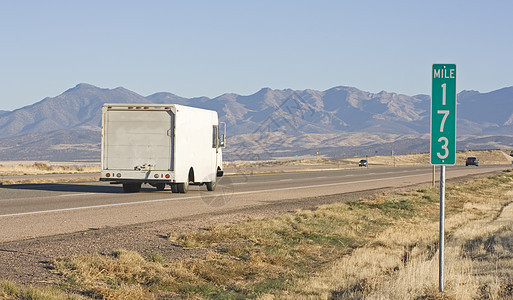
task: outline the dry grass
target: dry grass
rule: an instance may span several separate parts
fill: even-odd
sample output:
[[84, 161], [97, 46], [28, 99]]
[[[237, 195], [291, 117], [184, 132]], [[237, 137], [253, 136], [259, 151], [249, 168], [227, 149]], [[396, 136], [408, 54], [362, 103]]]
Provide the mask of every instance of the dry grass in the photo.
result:
[[405, 299], [478, 299], [511, 296], [511, 282], [513, 249], [507, 247], [512, 242], [510, 209], [501, 210], [511, 201], [513, 186], [513, 172], [465, 183], [449, 184], [447, 188], [446, 227], [447, 234], [446, 263], [446, 294], [439, 294], [437, 277], [438, 191], [428, 188], [400, 194], [379, 194], [372, 199], [322, 206], [313, 211], [299, 211], [294, 214], [267, 219], [258, 219], [234, 225], [206, 228], [199, 232], [181, 235], [169, 234], [170, 242], [190, 252], [191, 258], [167, 262], [160, 254], [144, 258], [138, 253], [120, 250], [108, 255], [80, 256], [55, 260], [54, 266], [57, 273], [61, 274], [72, 289], [99, 298], [217, 298], [233, 299], [242, 298], [278, 298]]
[[[346, 159], [356, 164], [361, 159], [368, 159], [370, 164], [393, 165], [401, 166], [402, 165], [429, 165], [430, 161], [430, 153], [422, 153], [420, 154], [397, 155], [391, 156], [358, 157]], [[513, 158], [501, 150], [485, 150], [481, 151], [458, 151], [456, 154], [456, 165], [465, 165], [465, 161], [467, 157], [477, 157], [480, 164], [484, 165], [507, 164], [511, 164]]]
[[22, 163], [14, 164], [6, 162], [0, 163], [0, 176], [32, 175], [53, 174], [65, 174], [88, 173], [96, 173], [100, 172], [99, 166], [93, 165], [80, 165], [58, 164], [50, 164], [46, 162], [34, 162], [30, 164], [26, 164]]
[[[482, 249], [486, 237], [495, 237], [498, 231], [511, 230], [513, 215], [502, 215], [507, 221], [497, 223], [497, 217], [504, 205], [511, 202], [511, 191], [513, 187], [513, 176], [505, 174], [491, 178], [476, 180], [466, 184], [449, 185], [447, 203], [446, 233], [447, 235], [445, 257], [445, 294], [438, 293], [438, 259], [437, 244], [438, 238], [437, 205], [426, 205], [421, 213], [410, 219], [404, 219], [381, 232], [372, 243], [356, 250], [353, 254], [338, 261], [327, 271], [300, 283], [299, 292], [322, 298], [336, 296], [341, 298], [392, 299], [499, 299], [498, 295], [511, 295], [512, 259], [506, 256], [500, 259], [500, 271], [492, 272], [481, 266], [483, 260], [467, 255], [468, 243], [477, 244], [473, 249]], [[510, 234], [508, 238], [498, 246], [512, 242], [513, 238]], [[494, 255], [483, 255], [493, 261]], [[507, 252], [509, 256], [513, 255], [511, 247]], [[507, 272], [509, 276], [496, 276]], [[513, 207], [508, 205], [508, 212]]]
[[[98, 181], [99, 179], [98, 173], [100, 172], [100, 168], [98, 164], [92, 163], [77, 165], [70, 163], [57, 163], [51, 164], [48, 162], [0, 162], [0, 185], [21, 184], [53, 183], [64, 182], [73, 182]], [[91, 176], [75, 176], [77, 177], [69, 176], [36, 177], [38, 175], [54, 175], [57, 174], [91, 174]], [[37, 175], [31, 177], [30, 175]]]
[[299, 159], [292, 158], [277, 160], [255, 161], [226, 161], [222, 163], [225, 170], [229, 170], [237, 174], [245, 174], [264, 171], [265, 172], [283, 172], [287, 170], [293, 170], [294, 168], [289, 167], [302, 167], [303, 170], [309, 170], [309, 167], [314, 166], [341, 167], [348, 166], [350, 163], [336, 159], [326, 158], [320, 157]]
[[[292, 158], [276, 160], [262, 161], [240, 161], [224, 162], [225, 169], [237, 170], [240, 173], [256, 172], [260, 169], [264, 169], [295, 166], [302, 166], [306, 168], [309, 166], [316, 166], [323, 165], [329, 167], [339, 167], [344, 168], [349, 166], [352, 167], [357, 166], [360, 159], [367, 159], [371, 165], [392, 165], [401, 166], [430, 165], [430, 160], [429, 153], [416, 154], [384, 156], [353, 157], [342, 159], [335, 159], [322, 157], [304, 158], [296, 159]], [[484, 165], [511, 164], [513, 159], [509, 154], [501, 150], [485, 150], [481, 151], [458, 151], [456, 157], [456, 165], [465, 165], [465, 159], [468, 157], [478, 157], [480, 164]]]
[[82, 182], [86, 182], [99, 181], [99, 176], [91, 176], [89, 177], [79, 177], [57, 178], [40, 178], [18, 179], [4, 179], [0, 178], [0, 185], [27, 184], [53, 183], [63, 183]]
[[8, 281], [0, 281], [0, 298], [8, 300], [11, 299], [15, 300], [16, 299], [51, 300], [74, 299], [81, 299], [81, 297], [74, 295], [68, 294], [56, 288], [48, 287], [43, 288], [39, 287], [24, 287], [20, 286]]
[[167, 274], [160, 263], [146, 260], [139, 254], [134, 252], [120, 250], [115, 252], [108, 258], [100, 255], [88, 256], [80, 256], [76, 257], [72, 260], [60, 260], [56, 262], [55, 266], [71, 283], [89, 287], [86, 294], [94, 298], [99, 297], [107, 299], [153, 299], [154, 295], [149, 290], [143, 287], [152, 284], [173, 285], [173, 280], [171, 274]]

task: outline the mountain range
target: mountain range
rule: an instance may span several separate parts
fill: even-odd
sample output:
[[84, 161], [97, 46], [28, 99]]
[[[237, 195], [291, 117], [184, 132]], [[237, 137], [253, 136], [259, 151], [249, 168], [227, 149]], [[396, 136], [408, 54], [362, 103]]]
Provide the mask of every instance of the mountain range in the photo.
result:
[[[122, 87], [107, 89], [82, 83], [53, 98], [46, 98], [34, 104], [12, 111], [0, 111], [0, 160], [32, 160], [99, 161], [101, 114], [101, 108], [104, 103], [133, 103], [180, 104], [215, 110], [219, 113], [219, 119], [227, 125], [228, 147], [224, 150], [228, 159], [267, 159], [272, 157], [315, 154], [340, 157], [358, 155], [389, 154], [392, 150], [396, 153], [429, 152], [429, 132], [430, 98], [427, 94], [410, 96], [382, 91], [378, 93], [365, 92], [353, 87], [338, 86], [325, 91], [309, 90], [274, 90], [266, 87], [251, 95], [224, 94], [215, 98], [185, 98], [166, 92], [156, 93], [145, 97]], [[513, 86], [491, 92], [463, 91], [458, 94], [457, 119], [458, 149], [513, 148]]]

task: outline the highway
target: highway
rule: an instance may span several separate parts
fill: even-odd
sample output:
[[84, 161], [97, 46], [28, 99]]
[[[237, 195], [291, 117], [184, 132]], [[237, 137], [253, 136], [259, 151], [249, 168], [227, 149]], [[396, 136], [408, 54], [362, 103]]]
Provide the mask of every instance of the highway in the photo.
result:
[[[129, 194], [123, 193], [120, 185], [96, 182], [11, 185], [0, 186], [0, 242], [4, 242], [62, 234], [106, 227], [112, 227], [187, 217], [211, 213], [220, 213], [246, 207], [264, 205], [276, 201], [345, 193], [383, 188], [393, 188], [425, 183], [429, 185], [432, 179], [432, 167], [380, 167], [337, 169], [318, 171], [225, 176], [219, 181], [216, 192], [207, 192], [205, 186], [192, 186], [187, 194], [172, 194], [168, 187], [163, 191], [158, 191], [150, 186], [144, 186], [140, 193]], [[512, 167], [511, 165], [501, 166], [462, 167], [456, 166], [447, 167], [447, 180], [454, 178], [498, 171]]]

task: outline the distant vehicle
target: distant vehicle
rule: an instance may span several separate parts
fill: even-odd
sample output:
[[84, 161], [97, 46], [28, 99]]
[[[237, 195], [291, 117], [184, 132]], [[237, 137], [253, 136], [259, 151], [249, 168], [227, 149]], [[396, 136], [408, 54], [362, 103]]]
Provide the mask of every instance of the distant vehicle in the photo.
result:
[[102, 111], [101, 168], [100, 181], [108, 181], [115, 184], [123, 184], [123, 192], [139, 192], [143, 183], [149, 184], [160, 190], [164, 190], [165, 186], [170, 185], [172, 193], [187, 193], [189, 185], [206, 185], [208, 191], [213, 191], [216, 187], [217, 178], [223, 176], [222, 157], [222, 147], [224, 147], [225, 135], [220, 132], [217, 111], [208, 110], [172, 104], [104, 104]]
[[473, 165], [478, 166], [478, 159], [475, 157], [467, 157], [466, 162], [466, 166]]
[[359, 163], [359, 167], [367, 167], [368, 165], [368, 161], [366, 160], [360, 160]]

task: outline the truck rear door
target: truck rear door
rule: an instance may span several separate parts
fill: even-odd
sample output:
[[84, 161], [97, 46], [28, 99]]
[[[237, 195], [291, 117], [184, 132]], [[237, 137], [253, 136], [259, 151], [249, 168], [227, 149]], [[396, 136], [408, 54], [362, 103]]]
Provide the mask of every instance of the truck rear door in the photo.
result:
[[104, 169], [135, 170], [141, 169], [144, 170], [173, 170], [174, 115], [171, 110], [157, 109], [124, 109], [114, 108], [106, 112], [104, 123]]

